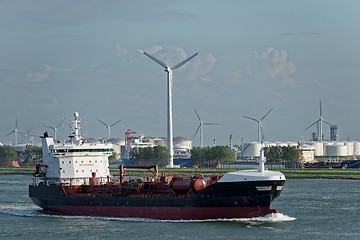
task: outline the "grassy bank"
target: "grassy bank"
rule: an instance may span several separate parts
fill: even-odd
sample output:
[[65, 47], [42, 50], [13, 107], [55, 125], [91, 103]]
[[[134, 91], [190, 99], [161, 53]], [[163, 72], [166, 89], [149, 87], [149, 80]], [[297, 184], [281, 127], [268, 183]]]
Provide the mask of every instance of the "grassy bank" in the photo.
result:
[[[309, 168], [307, 169], [283, 169], [280, 171], [285, 174], [286, 178], [291, 179], [297, 178], [302, 179], [320, 178], [337, 179], [355, 179], [360, 180], [360, 169], [340, 169], [336, 168], [332, 169], [326, 168]], [[166, 168], [159, 168], [160, 174], [164, 172], [168, 174], [191, 175], [197, 172], [204, 175], [219, 174], [239, 170], [237, 169], [229, 169], [207, 168], [172, 168], [174, 169]], [[22, 167], [18, 168], [10, 167], [0, 167], [0, 174], [27, 174], [31, 175], [35, 169], [32, 167]], [[136, 175], [138, 176], [147, 174], [147, 170], [139, 170], [129, 169], [126, 170], [127, 174]], [[118, 168], [111, 168], [110, 170], [112, 175], [118, 175], [119, 173]]]
[[360, 180], [360, 169], [340, 169], [336, 168], [332, 169], [325, 168], [327, 169], [315, 169], [293, 170], [284, 170], [280, 171], [283, 172], [287, 178], [291, 179], [292, 178], [300, 178], [304, 179], [317, 178], [338, 179], [355, 179]]

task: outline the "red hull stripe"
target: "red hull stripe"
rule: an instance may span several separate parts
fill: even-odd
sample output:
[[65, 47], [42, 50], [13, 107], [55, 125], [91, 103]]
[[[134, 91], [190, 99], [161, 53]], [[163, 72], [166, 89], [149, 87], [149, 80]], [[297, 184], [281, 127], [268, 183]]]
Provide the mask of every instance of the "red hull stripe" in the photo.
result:
[[263, 216], [277, 212], [275, 209], [251, 207], [233, 208], [215, 208], [217, 207], [198, 208], [190, 207], [192, 208], [162, 207], [134, 207], [100, 206], [47, 206], [43, 209], [53, 212], [66, 215], [87, 216], [100, 216], [109, 217], [132, 218], [147, 218], [165, 220], [194, 220], [217, 219], [247, 218]]

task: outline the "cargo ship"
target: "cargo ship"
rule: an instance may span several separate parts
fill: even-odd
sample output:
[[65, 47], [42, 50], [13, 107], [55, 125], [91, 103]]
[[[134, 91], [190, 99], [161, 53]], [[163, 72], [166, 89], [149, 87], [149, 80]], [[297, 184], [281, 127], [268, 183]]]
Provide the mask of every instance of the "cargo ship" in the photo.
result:
[[[95, 216], [129, 218], [146, 218], [164, 220], [195, 220], [218, 219], [248, 218], [268, 215], [278, 212], [270, 207], [271, 202], [280, 195], [286, 180], [281, 172], [264, 170], [264, 158], [259, 159], [259, 170], [246, 170], [231, 172], [220, 175], [203, 176], [199, 172], [190, 176], [159, 174], [158, 166], [119, 166], [119, 176], [110, 176], [108, 156], [112, 155], [113, 145], [109, 143], [87, 143], [83, 141], [81, 131], [81, 121], [76, 111], [70, 125], [72, 129], [69, 142], [54, 142], [53, 138], [46, 133], [41, 137], [43, 158], [42, 164], [37, 164], [32, 183], [29, 187], [29, 195], [33, 202], [47, 212], [57, 214], [77, 216]], [[128, 176], [125, 171], [130, 168], [137, 168], [150, 173], [146, 176]]]

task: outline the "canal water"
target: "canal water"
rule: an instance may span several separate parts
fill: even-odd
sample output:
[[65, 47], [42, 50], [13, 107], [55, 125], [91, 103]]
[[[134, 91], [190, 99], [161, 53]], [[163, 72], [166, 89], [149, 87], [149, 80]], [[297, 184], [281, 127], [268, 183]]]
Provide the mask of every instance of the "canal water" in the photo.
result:
[[272, 207], [277, 209], [279, 213], [263, 217], [248, 219], [242, 219], [198, 221], [166, 221], [139, 219], [124, 219], [93, 217], [77, 217], [50, 215], [44, 212], [32, 203], [28, 196], [28, 186], [31, 182], [31, 176], [25, 175], [0, 175], [0, 239], [25, 239], [29, 240], [42, 239], [134, 239], [138, 240], [145, 239], [204, 239], [208, 240], [217, 239], [299, 239], [314, 239], [318, 240], [325, 239], [360, 239], [360, 181], [356, 180], [316, 179], [291, 179], [287, 181], [280, 197], [273, 202]]

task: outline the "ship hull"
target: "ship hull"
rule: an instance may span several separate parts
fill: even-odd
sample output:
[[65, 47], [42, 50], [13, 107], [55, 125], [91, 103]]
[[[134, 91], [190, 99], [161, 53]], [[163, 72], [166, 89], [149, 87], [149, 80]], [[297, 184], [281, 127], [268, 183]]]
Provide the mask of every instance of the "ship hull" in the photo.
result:
[[57, 214], [75, 216], [96, 216], [105, 217], [128, 218], [142, 218], [164, 220], [196, 220], [219, 219], [226, 219], [249, 218], [263, 216], [278, 212], [274, 209], [259, 207], [251, 207], [229, 208], [216, 207], [208, 208], [182, 207], [146, 207], [104, 206], [47, 206], [43, 209], [49, 212]]
[[68, 215], [95, 216], [131, 218], [146, 218], [166, 220], [193, 220], [216, 219], [245, 218], [263, 216], [277, 212], [269, 207], [272, 200], [279, 196], [285, 181], [261, 181], [256, 182], [216, 183], [193, 195], [181, 194], [172, 195], [166, 194], [155, 195], [149, 194], [125, 194], [121, 195], [111, 194], [69, 194], [71, 191], [70, 187], [55, 186], [29, 186], [29, 194], [33, 202], [45, 210], [54, 213]]

